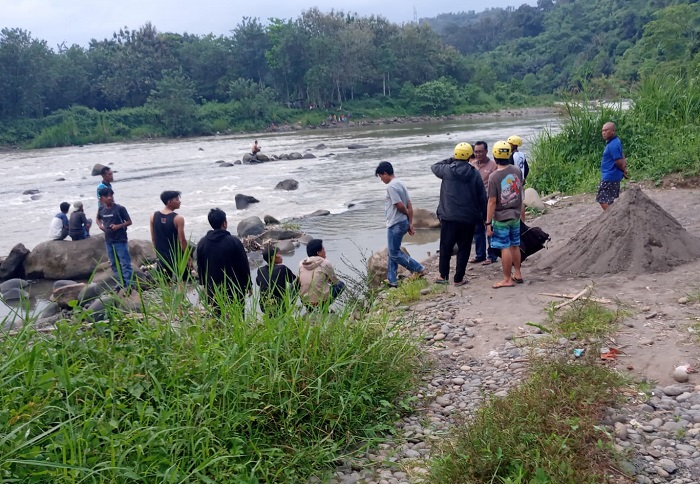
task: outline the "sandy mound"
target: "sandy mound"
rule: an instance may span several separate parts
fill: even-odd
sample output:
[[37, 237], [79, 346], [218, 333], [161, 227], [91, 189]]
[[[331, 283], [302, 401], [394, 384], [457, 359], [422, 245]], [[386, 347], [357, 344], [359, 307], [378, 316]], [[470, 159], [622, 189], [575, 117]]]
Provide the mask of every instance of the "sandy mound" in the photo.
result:
[[624, 272], [632, 275], [643, 273], [665, 272], [680, 264], [700, 258], [700, 239], [690, 235], [677, 220], [643, 193], [640, 188], [632, 188], [626, 192], [602, 214], [584, 227], [564, 246], [545, 255], [538, 265], [541, 269], [563, 274], [584, 275], [598, 275]]

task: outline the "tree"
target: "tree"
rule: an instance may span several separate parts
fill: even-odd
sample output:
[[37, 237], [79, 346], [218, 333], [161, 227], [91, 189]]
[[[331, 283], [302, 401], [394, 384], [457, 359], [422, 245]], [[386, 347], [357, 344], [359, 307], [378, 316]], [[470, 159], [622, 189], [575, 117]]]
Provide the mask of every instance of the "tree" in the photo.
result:
[[170, 70], [164, 72], [161, 79], [157, 82], [148, 99], [147, 105], [154, 108], [159, 112], [161, 121], [167, 134], [171, 136], [187, 135], [195, 131], [197, 126], [196, 119], [196, 103], [194, 99], [196, 92], [194, 84], [181, 70]]

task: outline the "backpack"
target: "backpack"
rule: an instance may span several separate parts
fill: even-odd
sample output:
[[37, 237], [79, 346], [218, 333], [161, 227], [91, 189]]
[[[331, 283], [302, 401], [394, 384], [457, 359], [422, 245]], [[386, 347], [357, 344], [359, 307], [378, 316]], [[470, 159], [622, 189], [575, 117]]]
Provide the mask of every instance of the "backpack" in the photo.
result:
[[549, 235], [540, 228], [538, 227], [528, 227], [522, 220], [520, 223], [520, 242], [521, 260], [524, 261], [530, 256], [540, 251], [541, 249], [546, 248], [546, 244], [550, 239]]

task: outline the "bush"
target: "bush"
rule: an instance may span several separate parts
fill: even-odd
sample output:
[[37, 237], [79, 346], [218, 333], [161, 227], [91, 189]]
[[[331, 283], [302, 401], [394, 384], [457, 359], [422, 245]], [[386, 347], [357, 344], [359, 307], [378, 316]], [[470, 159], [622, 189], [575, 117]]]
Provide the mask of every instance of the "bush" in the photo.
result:
[[183, 292], [162, 285], [158, 304], [146, 305], [143, 318], [111, 311], [109, 323], [97, 323], [91, 328], [63, 321], [51, 336], [36, 333], [28, 326], [16, 336], [4, 336], [0, 342], [0, 434], [0, 469], [4, 480], [43, 482], [125, 482], [133, 480], [157, 482], [302, 482], [332, 466], [335, 460], [379, 432], [388, 431], [397, 417], [399, 396], [411, 387], [416, 369], [416, 343], [400, 335], [396, 327], [379, 320], [350, 319], [351, 308], [338, 315], [319, 313], [312, 318], [290, 311], [260, 320], [243, 316], [243, 308], [230, 302], [223, 305], [221, 318], [190, 308]]

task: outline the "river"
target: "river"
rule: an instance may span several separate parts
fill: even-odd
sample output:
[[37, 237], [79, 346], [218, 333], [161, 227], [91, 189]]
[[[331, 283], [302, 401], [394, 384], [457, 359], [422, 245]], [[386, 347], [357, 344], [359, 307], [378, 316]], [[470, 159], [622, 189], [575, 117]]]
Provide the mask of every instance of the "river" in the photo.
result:
[[[485, 139], [490, 145], [515, 133], [525, 139], [524, 150], [526, 154], [534, 135], [546, 127], [556, 127], [558, 121], [551, 115], [484, 117], [417, 124], [402, 124], [319, 130], [120, 143], [5, 153], [0, 153], [0, 202], [3, 208], [0, 254], [6, 254], [20, 241], [29, 249], [47, 239], [48, 226], [62, 201], [82, 201], [89, 218], [96, 214], [96, 189], [101, 177], [91, 177], [94, 163], [110, 165], [114, 172], [115, 201], [125, 206], [134, 221], [128, 232], [131, 239], [149, 239], [149, 216], [163, 206], [158, 195], [164, 190], [182, 191], [182, 205], [179, 211], [186, 219], [186, 234], [195, 242], [209, 230], [207, 215], [210, 208], [219, 207], [227, 213], [230, 231], [234, 234], [237, 223], [245, 217], [271, 215], [280, 220], [297, 217], [322, 209], [331, 211], [331, 216], [299, 219], [298, 224], [310, 235], [324, 239], [328, 257], [343, 272], [349, 272], [348, 265], [359, 267], [364, 257], [386, 246], [383, 209], [384, 185], [373, 175], [378, 161], [391, 161], [397, 175], [407, 185], [414, 206], [436, 210], [440, 183], [430, 170], [432, 164], [451, 155], [455, 144]], [[232, 162], [242, 157], [256, 138], [265, 154], [312, 153], [318, 158], [220, 167], [216, 160]], [[416, 236], [404, 238], [405, 247], [419, 260], [437, 249], [438, 231], [421, 231]], [[253, 196], [261, 201], [245, 210], [236, 210], [234, 197], [237, 193]], [[300, 182], [297, 191], [274, 190], [276, 183], [289, 177]], [[284, 260], [293, 269], [306, 254], [303, 246]], [[353, 143], [367, 145], [365, 149], [351, 150], [346, 147]], [[36, 195], [22, 194], [30, 190], [40, 190]]]

